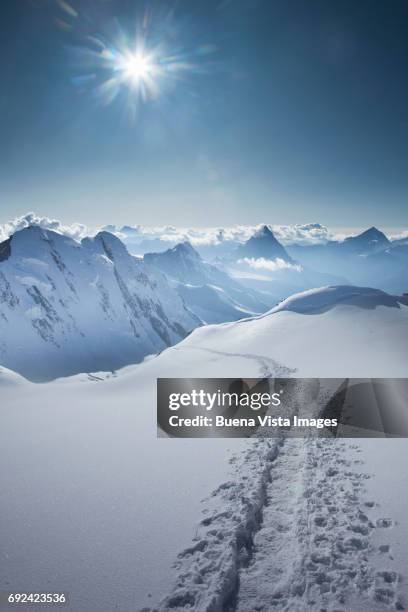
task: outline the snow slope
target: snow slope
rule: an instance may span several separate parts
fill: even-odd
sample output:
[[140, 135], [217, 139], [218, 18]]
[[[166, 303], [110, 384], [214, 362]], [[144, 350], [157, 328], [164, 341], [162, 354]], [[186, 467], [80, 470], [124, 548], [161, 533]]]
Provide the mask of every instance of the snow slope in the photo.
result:
[[32, 379], [42, 380], [89, 370], [108, 370], [139, 361], [148, 354], [155, 353], [180, 340], [201, 322], [185, 306], [182, 300], [161, 273], [130, 255], [119, 239], [105, 231], [92, 238], [85, 238], [80, 243], [59, 234], [36, 227], [29, 227], [14, 234], [0, 249], [0, 363]]
[[[172, 349], [174, 353], [178, 352], [220, 355], [224, 353], [242, 355], [245, 364], [245, 355], [256, 355], [267, 360], [272, 357], [276, 361], [289, 367], [299, 376], [310, 377], [405, 377], [407, 373], [406, 363], [408, 334], [408, 298], [391, 296], [379, 290], [354, 287], [326, 287], [321, 289], [311, 290], [291, 297], [264, 315], [218, 326], [208, 326], [198, 329], [182, 342]], [[223, 376], [241, 375], [241, 371], [233, 367], [223, 371]]]
[[[3, 470], [1, 540], [5, 562], [0, 589], [23, 582], [28, 589], [46, 583], [72, 592], [71, 610], [82, 612], [141, 609], [210, 611], [233, 610], [275, 610], [347, 610], [352, 612], [400, 609], [408, 590], [400, 575], [408, 565], [408, 549], [396, 546], [408, 533], [408, 520], [398, 507], [406, 491], [388, 498], [378, 493], [391, 469], [396, 488], [406, 483], [404, 464], [408, 455], [407, 440], [371, 440], [361, 443], [336, 440], [168, 440], [156, 438], [155, 409], [157, 377], [265, 376], [390, 377], [406, 375], [406, 359], [408, 308], [404, 300], [361, 288], [326, 289], [296, 296], [266, 315], [238, 322], [197, 329], [185, 340], [156, 357], [112, 375], [78, 376], [42, 385], [24, 384], [16, 391], [13, 374], [3, 371], [0, 377], [2, 421], [0, 460], [13, 469]], [[315, 389], [293, 384], [299, 410], [307, 397], [313, 402]], [[372, 475], [379, 454], [385, 469]], [[389, 451], [398, 441], [398, 454]]]

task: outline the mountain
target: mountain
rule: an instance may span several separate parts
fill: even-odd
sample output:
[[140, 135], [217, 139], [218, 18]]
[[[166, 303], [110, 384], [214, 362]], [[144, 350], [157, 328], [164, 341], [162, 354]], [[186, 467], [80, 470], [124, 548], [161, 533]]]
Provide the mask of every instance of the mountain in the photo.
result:
[[255, 291], [244, 286], [230, 277], [227, 273], [204, 261], [196, 250], [187, 242], [183, 242], [168, 250], [163, 253], [151, 253], [145, 254], [143, 260], [148, 264], [157, 268], [167, 276], [190, 309], [206, 323], [216, 323], [235, 320], [251, 315], [263, 312], [269, 308], [271, 303], [269, 298], [264, 298]]
[[371, 254], [365, 258], [365, 265], [367, 280], [372, 286], [379, 287], [388, 291], [402, 293], [408, 291], [408, 244], [396, 244], [392, 242], [390, 247], [384, 250]]
[[183, 283], [189, 283], [199, 285], [210, 283], [221, 283], [228, 282], [227, 275], [219, 271], [215, 266], [205, 263], [197, 252], [188, 241], [178, 244], [173, 248], [167, 250], [163, 253], [148, 253], [144, 255], [144, 261], [150, 265], [154, 265], [167, 275]]
[[264, 225], [248, 240], [237, 248], [233, 254], [234, 259], [238, 260], [248, 258], [261, 259], [259, 258], [274, 260], [278, 258], [290, 263], [292, 260], [285, 249], [275, 237], [272, 231], [265, 225]]
[[275, 302], [284, 299], [290, 295], [308, 289], [328, 284], [345, 284], [349, 280], [342, 275], [329, 270], [321, 271], [310, 266], [304, 265], [292, 258], [275, 237], [272, 231], [265, 224], [248, 240], [237, 248], [231, 256], [220, 261], [224, 266], [226, 271], [244, 286], [255, 290], [262, 295], [264, 300], [268, 300], [271, 305]]
[[0, 245], [0, 364], [34, 380], [44, 380], [84, 371], [110, 370], [142, 360], [146, 355], [158, 352], [180, 340], [201, 322], [185, 305], [180, 297], [161, 273], [146, 263], [131, 256], [119, 238], [102, 231], [93, 238], [86, 238], [79, 242], [54, 232], [32, 226], [17, 232], [8, 240]]
[[321, 262], [326, 272], [328, 267], [332, 266], [337, 258], [350, 258], [354, 260], [356, 256], [367, 256], [381, 251], [391, 247], [394, 243], [390, 242], [383, 232], [374, 227], [372, 227], [356, 236], [347, 237], [344, 241], [329, 241], [325, 244], [311, 245], [292, 245], [287, 248], [289, 252], [303, 263], [316, 266], [321, 256], [325, 258]]
[[349, 237], [339, 244], [341, 250], [359, 254], [360, 255], [364, 255], [383, 250], [390, 246], [390, 242], [383, 232], [372, 226], [371, 228], [356, 236]]

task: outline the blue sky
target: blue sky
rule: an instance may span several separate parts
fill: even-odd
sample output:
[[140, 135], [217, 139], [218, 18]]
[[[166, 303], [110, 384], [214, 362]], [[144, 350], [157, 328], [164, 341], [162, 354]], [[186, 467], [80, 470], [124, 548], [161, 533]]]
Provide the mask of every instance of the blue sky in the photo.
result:
[[[0, 223], [31, 210], [69, 222], [133, 224], [213, 225], [243, 223], [302, 223], [317, 221], [332, 227], [406, 227], [406, 204], [408, 193], [408, 37], [408, 6], [405, 1], [343, 0], [191, 0], [143, 2], [136, 0], [99, 0], [87, 1], [21, 0], [1, 6], [0, 175], [1, 202]], [[158, 96], [142, 101], [139, 93], [123, 82], [109, 105], [97, 87], [115, 73], [95, 59], [95, 39], [114, 49], [126, 39], [130, 48], [142, 30], [147, 52], [160, 47], [158, 62], [181, 58], [186, 66], [174, 75], [157, 76]]]

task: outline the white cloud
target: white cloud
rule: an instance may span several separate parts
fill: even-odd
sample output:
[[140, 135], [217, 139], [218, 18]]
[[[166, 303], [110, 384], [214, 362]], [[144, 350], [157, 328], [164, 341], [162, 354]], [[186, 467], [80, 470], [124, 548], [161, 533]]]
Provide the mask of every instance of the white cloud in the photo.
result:
[[397, 234], [392, 234], [394, 235], [389, 236], [390, 240], [395, 240], [408, 239], [408, 229]]
[[[131, 244], [137, 244], [145, 240], [155, 240], [159, 239], [164, 242], [173, 243], [188, 241], [194, 246], [214, 246], [224, 243], [242, 243], [248, 240], [263, 224], [256, 225], [239, 225], [223, 227], [177, 227], [169, 225], [155, 226], [128, 225], [121, 227], [109, 224], [100, 229], [113, 233], [126, 243]], [[342, 230], [337, 233], [318, 223], [310, 223], [306, 224], [282, 225], [268, 225], [278, 240], [284, 245], [298, 244], [303, 245], [323, 244], [330, 240], [344, 240], [347, 236], [359, 234], [361, 232], [356, 230]], [[95, 228], [91, 229], [80, 223], [64, 224], [58, 220], [39, 216], [32, 212], [26, 214], [0, 226], [0, 241], [5, 239], [15, 232], [31, 225], [36, 225], [79, 240], [85, 236], [95, 234]], [[403, 231], [399, 234], [392, 235], [391, 239], [408, 237], [408, 231]]]
[[0, 240], [4, 240], [6, 239], [15, 232], [23, 229], [31, 225], [42, 227], [40, 228], [51, 230], [78, 240], [89, 234], [85, 225], [79, 223], [75, 223], [70, 225], [63, 225], [60, 221], [46, 217], [40, 217], [32, 212], [26, 214], [0, 226]]
[[[116, 228], [115, 233], [126, 240], [133, 240], [159, 239], [169, 242], [179, 242], [187, 240], [194, 246], [206, 246], [215, 245], [225, 242], [231, 242], [242, 243], [249, 239], [263, 224], [256, 225], [239, 225], [227, 227], [184, 228], [169, 226], [147, 227], [140, 226]], [[268, 225], [280, 242], [285, 245], [296, 243], [301, 244], [319, 244], [327, 242], [331, 237], [331, 233], [326, 227], [316, 223], [300, 225]], [[112, 232], [112, 225], [108, 229]]]
[[332, 238], [332, 235], [328, 228], [318, 223], [308, 223], [310, 224], [297, 225], [284, 225], [270, 226], [276, 238], [285, 245], [295, 244], [300, 244], [304, 245], [309, 244], [323, 244]]
[[244, 258], [240, 260], [239, 259], [238, 263], [243, 263], [257, 270], [277, 271], [282, 270], [289, 269], [293, 270], [297, 272], [302, 272], [302, 266], [297, 264], [293, 264], [284, 260], [281, 258], [277, 258], [273, 260], [262, 258], [254, 259], [256, 258]]

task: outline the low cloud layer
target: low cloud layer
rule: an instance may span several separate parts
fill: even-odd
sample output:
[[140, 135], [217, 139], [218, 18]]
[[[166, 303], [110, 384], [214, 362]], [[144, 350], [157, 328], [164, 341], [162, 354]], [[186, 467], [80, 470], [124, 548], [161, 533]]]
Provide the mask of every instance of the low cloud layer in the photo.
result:
[[[238, 225], [227, 227], [186, 228], [171, 226], [126, 226], [120, 227], [113, 225], [105, 226], [101, 229], [112, 232], [128, 244], [139, 244], [145, 241], [158, 240], [171, 244], [188, 241], [194, 246], [199, 247], [220, 245], [224, 243], [242, 243], [249, 239], [263, 224], [257, 225]], [[305, 245], [323, 244], [330, 240], [342, 240], [349, 235], [355, 235], [359, 233], [355, 231], [349, 234], [340, 234], [333, 232], [325, 226], [317, 223], [282, 225], [268, 225], [278, 240], [285, 246], [294, 244]], [[79, 240], [87, 235], [93, 235], [98, 229], [88, 228], [84, 224], [78, 223], [67, 225], [56, 219], [37, 215], [33, 212], [28, 213], [0, 226], [0, 240], [4, 240], [14, 233], [31, 225], [36, 225]], [[403, 231], [390, 237], [392, 239], [408, 238], [408, 231]]]
[[[168, 226], [149, 227], [139, 226], [117, 228], [109, 225], [105, 229], [113, 231], [126, 241], [139, 242], [143, 240], [159, 239], [166, 242], [175, 242], [188, 241], [194, 246], [213, 246], [228, 242], [242, 243], [249, 239], [263, 224], [257, 225], [238, 225], [229, 227], [183, 228]], [[328, 228], [316, 223], [298, 225], [268, 225], [278, 240], [284, 245], [297, 244], [324, 244], [333, 237]]]
[[408, 230], [406, 230], [394, 235], [390, 236], [390, 239], [393, 240], [408, 240]]
[[238, 261], [238, 263], [242, 263], [247, 265], [252, 268], [258, 270], [266, 270], [272, 272], [283, 270], [293, 270], [297, 272], [302, 272], [302, 266], [297, 264], [293, 264], [284, 260], [280, 258], [276, 258], [275, 260], [270, 260], [263, 258], [244, 258]]
[[[258, 225], [239, 225], [228, 227], [184, 228], [172, 226], [126, 226], [120, 227], [113, 225], [105, 226], [101, 229], [112, 232], [124, 241], [130, 243], [138, 243], [148, 240], [160, 240], [164, 242], [175, 243], [188, 241], [195, 246], [215, 246], [227, 242], [242, 243], [249, 239], [263, 224]], [[4, 240], [14, 233], [29, 226], [34, 225], [66, 235], [78, 240], [87, 235], [96, 233], [80, 223], [67, 225], [56, 219], [38, 216], [33, 212], [28, 213], [0, 226], [0, 239]], [[327, 242], [332, 236], [328, 228], [319, 224], [307, 224], [303, 225], [268, 225], [278, 239], [283, 245], [298, 244], [321, 244]]]

